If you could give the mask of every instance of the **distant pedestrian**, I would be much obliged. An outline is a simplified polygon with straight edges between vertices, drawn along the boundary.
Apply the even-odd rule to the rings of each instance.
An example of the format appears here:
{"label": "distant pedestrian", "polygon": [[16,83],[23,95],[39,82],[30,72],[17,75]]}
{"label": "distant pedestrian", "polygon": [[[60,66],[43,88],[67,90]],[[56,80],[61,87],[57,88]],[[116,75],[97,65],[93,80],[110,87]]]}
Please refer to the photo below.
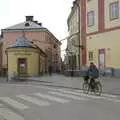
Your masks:
{"label": "distant pedestrian", "polygon": [[7,72],[7,82],[11,81],[14,75],[13,76],[13,72]]}

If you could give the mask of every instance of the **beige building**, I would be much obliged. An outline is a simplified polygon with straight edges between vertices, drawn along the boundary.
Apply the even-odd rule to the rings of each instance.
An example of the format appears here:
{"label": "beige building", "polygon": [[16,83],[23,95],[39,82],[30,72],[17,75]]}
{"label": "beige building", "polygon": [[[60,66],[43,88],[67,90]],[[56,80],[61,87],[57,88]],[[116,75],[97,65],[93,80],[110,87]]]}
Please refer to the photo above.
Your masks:
{"label": "beige building", "polygon": [[78,4],[79,0],[75,0],[73,3],[73,8],[72,6],[71,11],[70,13],[67,21],[68,27],[69,36],[67,40],[67,49],[66,53],[68,58],[67,59],[67,65],[68,63],[70,68],[73,67],[75,69],[79,69],[80,56],[79,53],[80,55],[79,47],[76,47],[76,45],[79,45],[79,39],[80,41],[79,37],[79,33],[78,35],[79,29],[79,9]]}
{"label": "beige building", "polygon": [[91,63],[89,62],[94,62],[100,69],[104,70],[107,68],[113,68],[114,72],[113,74],[117,76],[120,74],[120,53],[119,55],[120,49],[120,45],[119,47],[120,39],[120,1],[118,0],[90,0],[86,2],[87,8],[86,17],[87,15],[87,22],[86,27],[87,31],[86,35],[87,47],[87,64]]}
{"label": "beige building", "polygon": [[2,39],[3,46],[2,51],[2,67],[3,69],[7,69],[7,57],[5,53],[6,48],[10,45],[14,44],[15,43],[17,38],[18,38],[24,34],[25,34],[25,36],[41,49],[46,53],[48,57],[47,56],[46,65],[46,72],[48,69],[49,64],[51,64],[53,65],[53,69],[55,72],[58,68],[59,70],[60,62],[60,46],[61,44],[59,40],[46,28],[42,26],[42,23],[38,23],[40,22],[34,20],[33,16],[26,16],[26,20],[23,22],[12,26],[4,29],[2,29],[3,38]]}
{"label": "beige building", "polygon": [[[79,10],[80,14],[77,14],[79,15],[79,19],[74,15],[77,15],[76,9],[77,9],[76,4],[75,4],[77,0],[73,1],[73,8],[72,6],[71,12],[68,18],[68,30],[70,35],[75,34],[73,33],[77,32],[78,28],[80,29],[80,37],[79,42],[81,46],[82,44],[83,49],[80,49],[80,64],[83,65],[89,65],[90,62],[94,62],[97,66],[97,67],[103,71],[107,69],[112,70],[114,70],[113,74],[117,76],[120,74],[120,57],[118,53],[120,52],[119,42],[120,36],[120,0],[79,0],[78,4],[80,5]],[[67,47],[68,53],[67,53],[68,55],[70,50],[73,54],[73,55],[77,54],[76,49],[78,49],[74,47],[74,45],[76,41],[75,39],[77,39],[76,36],[70,36]],[[79,21],[79,26],[77,21],[77,20]],[[70,62],[71,58],[70,58],[68,63]],[[69,64],[74,63],[73,61]]]}

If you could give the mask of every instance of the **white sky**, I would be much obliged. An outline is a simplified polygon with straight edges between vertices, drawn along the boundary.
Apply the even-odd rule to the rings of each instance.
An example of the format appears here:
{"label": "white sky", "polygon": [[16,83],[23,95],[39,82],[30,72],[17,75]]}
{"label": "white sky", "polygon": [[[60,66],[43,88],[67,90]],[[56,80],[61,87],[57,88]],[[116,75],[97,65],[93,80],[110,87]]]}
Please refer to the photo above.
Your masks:
{"label": "white sky", "polygon": [[[25,21],[25,16],[28,15],[32,15],[34,16],[34,20],[38,20],[38,21],[43,23],[43,26],[47,28],[60,40],[64,38],[68,35],[67,32],[67,18],[70,12],[73,0],[0,0],[0,29],[2,29],[18,23]],[[62,49],[65,49],[66,45],[66,43],[65,41],[65,45],[62,45]]]}

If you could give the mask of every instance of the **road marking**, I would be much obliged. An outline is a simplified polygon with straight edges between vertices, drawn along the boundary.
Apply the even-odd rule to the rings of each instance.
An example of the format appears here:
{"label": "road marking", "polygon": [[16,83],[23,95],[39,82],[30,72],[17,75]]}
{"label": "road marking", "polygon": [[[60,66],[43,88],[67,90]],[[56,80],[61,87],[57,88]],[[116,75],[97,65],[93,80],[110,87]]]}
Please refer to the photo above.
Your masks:
{"label": "road marking", "polygon": [[5,120],[23,120],[25,119],[21,116],[5,108],[0,108],[0,114],[4,119]]}
{"label": "road marking", "polygon": [[96,96],[87,94],[76,92],[69,91],[67,90],[61,89],[58,91],[65,93],[76,95],[86,97],[98,99],[103,98],[100,96]]}
{"label": "road marking", "polygon": [[[103,96],[98,96],[87,94],[74,92],[62,89],[59,89],[60,92],[67,93],[75,95],[77,95],[89,98],[98,99],[103,99],[108,101],[115,102],[115,103],[120,102],[120,100],[118,99],[113,99],[117,97],[117,96],[106,94],[101,95]],[[110,98],[111,97],[113,98]]]}
{"label": "road marking", "polygon": [[34,93],[33,95],[44,98],[45,99],[52,100],[50,101],[55,101],[61,103],[68,103],[70,100],[63,99],[58,97],[53,96],[40,93]]}
{"label": "road marking", "polygon": [[[54,91],[58,90],[58,89],[47,87],[45,87],[37,85],[24,85],[20,84],[22,85],[14,84],[10,84],[8,85],[19,87],[33,87],[46,89],[51,90],[56,90]],[[4,84],[3,83],[3,85],[4,85]],[[6,85],[6,84],[5,83],[5,85]]]}
{"label": "road marking", "polygon": [[[103,94],[102,92],[101,96],[105,97],[118,98],[118,96],[105,93]],[[73,91],[83,93],[83,90],[75,90]]]}
{"label": "road marking", "polygon": [[113,102],[118,103],[120,102],[120,100],[118,99],[106,97],[100,96],[91,95],[87,94],[80,94],[85,97],[85,96],[89,98],[97,99],[101,99]]}
{"label": "road marking", "polygon": [[29,107],[25,105],[14,100],[8,97],[0,97],[0,100],[4,102],[5,103],[6,103],[11,106],[13,107],[21,110],[28,109]]}
{"label": "road marking", "polygon": [[75,90],[73,91],[83,93],[83,90]]}
{"label": "road marking", "polygon": [[74,92],[62,89],[57,90],[64,93],[74,94],[75,95],[80,95],[82,93]]}
{"label": "road marking", "polygon": [[89,100],[83,97],[82,98],[77,96],[67,94],[63,94],[58,92],[48,92],[51,94],[61,96],[71,98],[77,100]]}
{"label": "road marking", "polygon": [[120,100],[118,99],[107,98],[103,98],[106,100],[117,103],[120,103]]}
{"label": "road marking", "polygon": [[58,91],[56,90],[60,90],[58,89],[47,87],[40,86],[36,86],[34,87],[41,88],[51,90]]}
{"label": "road marking", "polygon": [[106,97],[117,98],[118,98],[118,96],[109,94],[102,94],[102,96]]}
{"label": "road marking", "polygon": [[37,99],[37,98],[24,95],[18,95],[16,96],[26,101],[28,101],[35,104],[39,106],[49,106],[51,104],[48,102],[44,101]]}

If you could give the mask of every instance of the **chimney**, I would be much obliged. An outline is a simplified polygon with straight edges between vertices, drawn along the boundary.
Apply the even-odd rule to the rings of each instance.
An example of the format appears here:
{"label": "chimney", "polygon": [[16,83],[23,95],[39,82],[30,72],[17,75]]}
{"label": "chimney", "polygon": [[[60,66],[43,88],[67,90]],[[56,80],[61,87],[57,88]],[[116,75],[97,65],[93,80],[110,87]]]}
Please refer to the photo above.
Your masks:
{"label": "chimney", "polygon": [[33,21],[33,16],[26,16],[26,21]]}

